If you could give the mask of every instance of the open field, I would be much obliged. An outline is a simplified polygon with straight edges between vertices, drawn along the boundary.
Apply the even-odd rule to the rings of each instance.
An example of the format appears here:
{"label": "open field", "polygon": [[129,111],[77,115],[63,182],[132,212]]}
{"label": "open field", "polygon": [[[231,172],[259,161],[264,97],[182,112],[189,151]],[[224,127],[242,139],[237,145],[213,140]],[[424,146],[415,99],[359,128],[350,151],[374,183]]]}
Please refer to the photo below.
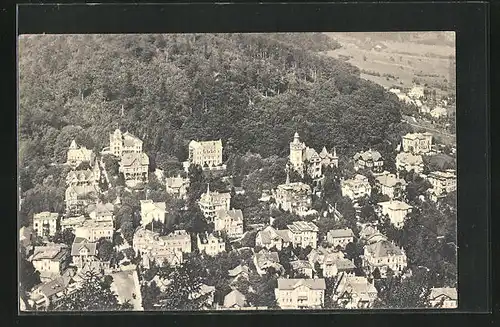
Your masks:
{"label": "open field", "polygon": [[[406,41],[399,41],[390,35],[385,41],[382,33],[378,33],[372,38],[370,33],[325,33],[335,39],[343,46],[339,49],[325,52],[326,55],[338,58],[345,58],[350,63],[360,68],[362,72],[361,77],[374,82],[388,88],[395,86],[402,88],[411,88],[416,77],[422,84],[426,83],[439,94],[443,95],[454,92],[455,76],[453,61],[455,56],[455,49],[453,45],[453,38],[449,38],[440,42],[430,38],[426,39],[426,33],[419,33],[418,39],[413,36],[406,37]],[[425,43],[436,43],[431,45]]]}

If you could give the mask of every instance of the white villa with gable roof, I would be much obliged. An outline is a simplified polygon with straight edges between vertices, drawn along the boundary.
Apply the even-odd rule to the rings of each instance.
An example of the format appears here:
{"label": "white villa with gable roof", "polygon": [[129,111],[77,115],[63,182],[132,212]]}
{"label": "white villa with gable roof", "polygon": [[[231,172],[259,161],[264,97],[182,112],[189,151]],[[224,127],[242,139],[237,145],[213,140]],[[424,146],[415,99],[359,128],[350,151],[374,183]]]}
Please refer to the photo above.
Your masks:
{"label": "white villa with gable roof", "polygon": [[411,153],[403,152],[399,152],[396,157],[396,166],[397,170],[410,172],[412,170],[418,174],[422,173],[424,168],[424,164],[423,159],[421,155],[415,155]]}
{"label": "white villa with gable roof", "polygon": [[123,153],[119,165],[119,172],[123,173],[125,181],[146,182],[148,181],[149,157],[144,153],[134,153]]}
{"label": "white villa with gable roof", "polygon": [[370,308],[378,297],[378,293],[373,281],[371,283],[366,277],[356,276],[350,276],[346,274],[342,274],[333,295],[333,300],[337,302],[342,307],[346,309],[353,309]]}
{"label": "white villa with gable roof", "polygon": [[308,246],[312,247],[313,249],[317,247],[318,235],[319,228],[312,222],[300,221],[296,221],[291,224],[287,226],[289,233],[291,243],[295,246],[305,248]]}
{"label": "white villa with gable roof", "polygon": [[288,229],[282,230],[277,230],[271,226],[267,226],[266,228],[258,232],[256,236],[256,246],[263,247],[267,249],[270,249],[274,247],[279,251],[283,248],[288,246],[290,243],[290,237]]}
{"label": "white villa with gable roof", "polygon": [[113,133],[110,134],[110,152],[117,157],[122,158],[123,154],[130,153],[140,154],[142,151],[143,142],[139,138],[128,132],[122,133],[120,129],[116,129]]}
{"label": "white villa with gable roof", "polygon": [[373,244],[365,245],[363,257],[363,266],[367,269],[369,273],[373,273],[374,270],[378,268],[381,277],[385,279],[388,268],[389,268],[393,271],[395,275],[399,275],[402,273],[403,269],[407,267],[407,258],[404,249],[397,246],[394,243],[387,240],[382,240]]}
{"label": "white villa with gable roof", "polygon": [[56,232],[57,228],[57,221],[59,216],[58,213],[45,212],[41,212],[33,215],[33,226],[35,230],[37,235],[41,237],[48,236],[54,236]]}
{"label": "white villa with gable roof", "polygon": [[225,243],[223,239],[213,234],[203,233],[205,234],[197,234],[197,244],[199,252],[205,253],[210,256],[214,256],[220,253],[225,252]]}
{"label": "white villa with gable roof", "polygon": [[431,151],[432,141],[432,134],[427,132],[423,133],[409,133],[402,137],[402,147],[404,152],[409,152],[415,154],[423,154],[427,153]]}
{"label": "white villa with gable roof", "polygon": [[67,163],[73,166],[77,166],[81,163],[83,162],[87,162],[91,164],[93,164],[94,154],[93,156],[93,151],[88,149],[87,148],[82,146],[78,146],[75,140],[73,140],[70,145],[67,155]]}
{"label": "white villa with gable roof", "polygon": [[345,228],[341,229],[337,229],[328,231],[327,234],[326,238],[327,242],[333,246],[334,248],[338,247],[345,248],[345,246],[349,243],[354,242],[354,235],[353,231],[349,228]]}
{"label": "white villa with gable roof", "polygon": [[278,304],[281,309],[319,309],[323,307],[326,287],[325,280],[321,278],[315,279],[292,279],[278,278],[278,286],[275,290],[275,296]]}
{"label": "white villa with gable roof", "polygon": [[380,208],[380,215],[387,215],[391,223],[397,228],[402,228],[404,225],[404,221],[407,216],[411,211],[413,207],[404,202],[396,200],[390,200],[392,201],[381,202],[377,203]]}
{"label": "white villa with gable roof", "polygon": [[368,183],[368,178],[362,175],[358,174],[353,178],[346,180],[341,180],[341,188],[342,196],[348,197],[353,201],[363,197],[371,195],[371,186],[369,182]]}
{"label": "white villa with gable roof", "polygon": [[373,172],[378,172],[382,171],[383,167],[383,160],[381,154],[377,151],[375,151],[370,149],[363,152],[359,152],[354,155],[354,161],[355,165],[354,166],[355,170],[364,169],[369,169],[375,171]]}
{"label": "white villa with gable roof", "polygon": [[189,164],[199,165],[203,168],[210,168],[222,166],[223,164],[222,154],[223,150],[222,142],[219,138],[219,140],[205,141],[198,141],[192,140],[189,144],[189,156],[188,160]]}
{"label": "white villa with gable roof", "polygon": [[221,209],[216,212],[214,219],[214,231],[223,231],[231,238],[238,238],[243,236],[243,215],[242,210],[238,209],[233,209],[229,210]]}
{"label": "white villa with gable roof", "polygon": [[376,187],[380,190],[381,194],[388,196],[391,199],[396,199],[402,197],[407,185],[406,181],[404,179],[400,179],[397,175],[388,173],[375,177],[375,183]]}

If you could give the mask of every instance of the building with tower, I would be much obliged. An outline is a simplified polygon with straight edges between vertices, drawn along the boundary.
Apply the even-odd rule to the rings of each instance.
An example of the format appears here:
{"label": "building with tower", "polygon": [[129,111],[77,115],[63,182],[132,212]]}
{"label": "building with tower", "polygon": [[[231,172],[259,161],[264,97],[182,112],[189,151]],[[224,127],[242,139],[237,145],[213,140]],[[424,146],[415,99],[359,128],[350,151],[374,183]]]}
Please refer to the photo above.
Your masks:
{"label": "building with tower", "polygon": [[68,164],[75,167],[79,165],[83,162],[88,162],[91,166],[93,163],[94,155],[92,150],[87,149],[86,147],[77,145],[76,141],[74,139],[71,143],[67,153],[67,164]]}
{"label": "building with tower", "polygon": [[279,185],[273,193],[277,206],[283,210],[302,216],[304,216],[316,213],[314,210],[311,210],[312,202],[312,191],[310,186],[301,182],[290,183],[289,174],[289,164],[286,168],[287,178],[285,184]]}
{"label": "building with tower", "polygon": [[303,178],[305,171],[315,182],[320,181],[323,175],[322,168],[324,166],[338,166],[338,159],[335,148],[333,154],[329,153],[324,146],[322,150],[319,154],[314,148],[307,147],[305,143],[300,141],[300,135],[296,132],[293,140],[290,144],[290,152],[289,159],[292,169],[298,172]]}
{"label": "building with tower", "polygon": [[200,208],[205,217],[212,223],[216,215],[219,210],[223,210],[230,211],[230,206],[231,194],[228,192],[224,193],[220,193],[216,191],[210,191],[210,187],[211,186],[207,185],[207,191],[201,195],[200,199],[198,202]]}
{"label": "building with tower", "polygon": [[123,154],[128,153],[134,153],[138,154],[142,153],[142,148],[143,144],[142,140],[128,132],[122,133],[120,129],[116,129],[113,133],[110,134],[110,150],[109,148],[110,153],[117,157],[121,158]]}

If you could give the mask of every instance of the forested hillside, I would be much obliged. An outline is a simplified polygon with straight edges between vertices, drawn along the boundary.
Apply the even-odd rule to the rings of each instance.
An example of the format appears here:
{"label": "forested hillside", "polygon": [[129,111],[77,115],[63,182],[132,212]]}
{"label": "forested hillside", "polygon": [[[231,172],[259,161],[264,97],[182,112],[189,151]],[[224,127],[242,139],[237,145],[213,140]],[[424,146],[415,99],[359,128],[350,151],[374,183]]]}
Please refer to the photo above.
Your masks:
{"label": "forested hillside", "polygon": [[287,34],[113,35],[50,35],[22,36],[19,42],[20,105],[19,117],[21,185],[23,193],[45,178],[51,162],[64,162],[67,148],[74,137],[81,144],[99,151],[109,143],[109,133],[116,128],[127,130],[144,140],[144,148],[154,164],[163,167],[167,161],[187,159],[187,145],[191,139],[223,139],[225,160],[235,154],[256,153],[266,158],[272,155],[287,156],[289,141],[297,130],[307,144],[318,149],[336,147],[341,156],[349,156],[363,147],[372,147],[385,153],[394,148],[405,126],[401,124],[400,105],[395,97],[373,83],[360,79],[358,69],[346,63],[315,53],[338,47],[337,43],[323,34]]}

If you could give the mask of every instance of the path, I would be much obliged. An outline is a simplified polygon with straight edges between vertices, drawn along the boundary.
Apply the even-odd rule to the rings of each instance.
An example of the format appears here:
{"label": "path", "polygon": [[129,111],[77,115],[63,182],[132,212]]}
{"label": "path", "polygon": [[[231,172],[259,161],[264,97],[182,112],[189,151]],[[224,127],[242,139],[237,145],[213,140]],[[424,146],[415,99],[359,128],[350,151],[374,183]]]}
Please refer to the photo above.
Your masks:
{"label": "path", "polygon": [[[125,303],[128,299],[133,306],[135,311],[143,311],[142,304],[142,299],[140,295],[140,285],[138,279],[136,269],[133,270],[123,271],[112,274],[113,280],[111,287],[114,292],[118,295],[118,299],[120,303]],[[137,298],[133,299],[133,294],[135,294]]]}

